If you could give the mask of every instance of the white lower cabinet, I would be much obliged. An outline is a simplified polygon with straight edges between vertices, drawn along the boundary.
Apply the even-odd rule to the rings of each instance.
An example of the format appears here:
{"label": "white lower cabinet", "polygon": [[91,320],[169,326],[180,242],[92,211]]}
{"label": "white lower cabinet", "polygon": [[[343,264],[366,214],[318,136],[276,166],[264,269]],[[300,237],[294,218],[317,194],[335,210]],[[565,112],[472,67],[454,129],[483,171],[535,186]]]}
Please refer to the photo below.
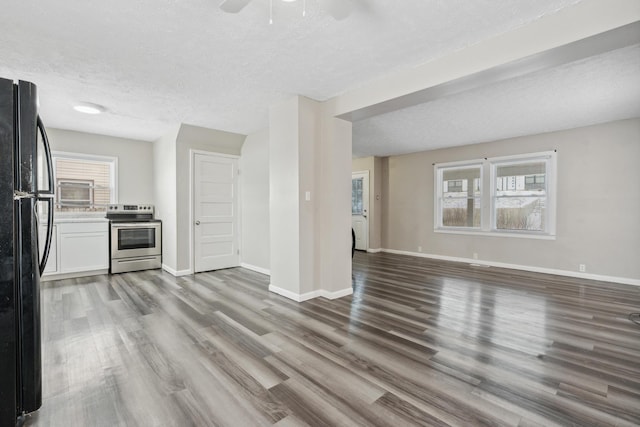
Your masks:
{"label": "white lower cabinet", "polygon": [[54,235],[50,257],[45,270],[45,275],[52,276],[88,272],[103,272],[109,268],[109,237],[108,222],[103,221],[99,222],[81,222],[77,223],[69,222],[59,223],[55,225]]}

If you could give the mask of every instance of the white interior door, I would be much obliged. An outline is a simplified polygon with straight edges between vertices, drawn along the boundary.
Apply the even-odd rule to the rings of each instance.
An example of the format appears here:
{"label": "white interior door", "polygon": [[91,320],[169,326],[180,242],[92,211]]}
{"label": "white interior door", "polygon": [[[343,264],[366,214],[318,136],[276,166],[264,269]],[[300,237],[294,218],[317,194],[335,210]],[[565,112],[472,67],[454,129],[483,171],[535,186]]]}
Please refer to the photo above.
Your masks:
{"label": "white interior door", "polygon": [[195,153],[194,158],[194,252],[194,266],[195,272],[199,272],[239,266],[238,235],[237,159],[233,158],[207,154]]}
{"label": "white interior door", "polygon": [[352,172],[352,227],[355,233],[355,249],[362,250],[366,251],[368,248],[369,224],[368,223],[369,201],[369,171]]}

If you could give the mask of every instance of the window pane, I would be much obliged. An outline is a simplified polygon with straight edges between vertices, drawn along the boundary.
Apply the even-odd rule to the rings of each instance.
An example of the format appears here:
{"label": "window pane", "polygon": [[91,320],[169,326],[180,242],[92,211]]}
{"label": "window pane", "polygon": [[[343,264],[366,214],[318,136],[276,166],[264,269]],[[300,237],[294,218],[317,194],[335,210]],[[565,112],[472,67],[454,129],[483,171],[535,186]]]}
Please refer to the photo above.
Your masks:
{"label": "window pane", "polygon": [[496,222],[496,229],[505,230],[545,231],[545,224],[547,191],[546,190],[546,162],[542,161],[536,162],[501,165],[496,167],[496,194],[494,207]]}
{"label": "window pane", "polygon": [[363,199],[362,201],[363,193],[362,195],[363,189],[363,178],[356,178],[352,180],[352,215],[363,215]]}
{"label": "window pane", "polygon": [[496,228],[504,230],[518,230],[541,231],[545,231],[544,217],[545,219],[545,197],[519,197],[517,198],[497,198],[496,203]]}
{"label": "window pane", "polygon": [[480,227],[481,223],[481,201],[479,198],[469,199],[465,198],[443,199],[442,225],[449,227]]}
{"label": "window pane", "polygon": [[481,225],[481,188],[480,181],[481,171],[480,166],[474,166],[463,168],[447,168],[442,171],[442,189],[441,210],[442,226],[449,227],[474,227],[479,228]]}

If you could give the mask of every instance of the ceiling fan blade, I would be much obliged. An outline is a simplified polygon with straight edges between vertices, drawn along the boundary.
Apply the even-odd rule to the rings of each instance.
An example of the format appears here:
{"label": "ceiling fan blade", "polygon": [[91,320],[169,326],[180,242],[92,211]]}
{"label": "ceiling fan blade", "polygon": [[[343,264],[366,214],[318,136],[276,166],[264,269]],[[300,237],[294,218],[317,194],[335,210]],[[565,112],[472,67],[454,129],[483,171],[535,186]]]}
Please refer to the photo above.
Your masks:
{"label": "ceiling fan blade", "polygon": [[241,11],[251,0],[223,0],[219,7],[225,12],[230,13],[237,13]]}
{"label": "ceiling fan blade", "polygon": [[335,19],[339,21],[347,18],[351,13],[353,9],[353,4],[352,0],[320,0],[321,7]]}

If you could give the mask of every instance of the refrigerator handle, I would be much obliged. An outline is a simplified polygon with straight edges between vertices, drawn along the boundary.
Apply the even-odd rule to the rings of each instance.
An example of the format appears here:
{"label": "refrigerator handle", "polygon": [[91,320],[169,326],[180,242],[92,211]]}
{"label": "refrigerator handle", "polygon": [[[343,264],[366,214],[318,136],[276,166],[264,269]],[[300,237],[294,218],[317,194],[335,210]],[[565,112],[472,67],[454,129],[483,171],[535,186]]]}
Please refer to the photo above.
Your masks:
{"label": "refrigerator handle", "polygon": [[37,118],[37,127],[42,137],[45,154],[46,161],[47,165],[47,170],[49,185],[49,189],[41,192],[38,189],[38,194],[48,194],[53,195],[55,186],[54,179],[53,163],[52,158],[49,141],[42,121],[39,115]]}
{"label": "refrigerator handle", "polygon": [[[53,197],[48,197],[38,197],[37,200],[40,201],[46,201],[48,205],[47,220],[47,231],[45,239],[45,244],[42,256],[42,258],[39,263],[39,267],[40,277],[43,274],[49,255],[51,247],[53,228],[54,205],[54,201]],[[39,217],[37,212],[35,212],[36,219],[36,223],[38,222],[37,218]],[[37,202],[34,206],[37,206]]]}
{"label": "refrigerator handle", "polygon": [[[48,139],[43,123],[39,115],[37,118],[37,127],[42,137],[47,167],[48,180],[50,189],[40,192],[38,188],[37,200],[42,201],[46,201],[48,205],[47,218],[47,231],[42,258],[39,263],[39,267],[40,277],[43,273],[50,253],[53,229],[53,220],[55,204],[54,203],[54,192],[55,186],[54,177],[52,156]],[[35,218],[38,218],[37,213]]]}

